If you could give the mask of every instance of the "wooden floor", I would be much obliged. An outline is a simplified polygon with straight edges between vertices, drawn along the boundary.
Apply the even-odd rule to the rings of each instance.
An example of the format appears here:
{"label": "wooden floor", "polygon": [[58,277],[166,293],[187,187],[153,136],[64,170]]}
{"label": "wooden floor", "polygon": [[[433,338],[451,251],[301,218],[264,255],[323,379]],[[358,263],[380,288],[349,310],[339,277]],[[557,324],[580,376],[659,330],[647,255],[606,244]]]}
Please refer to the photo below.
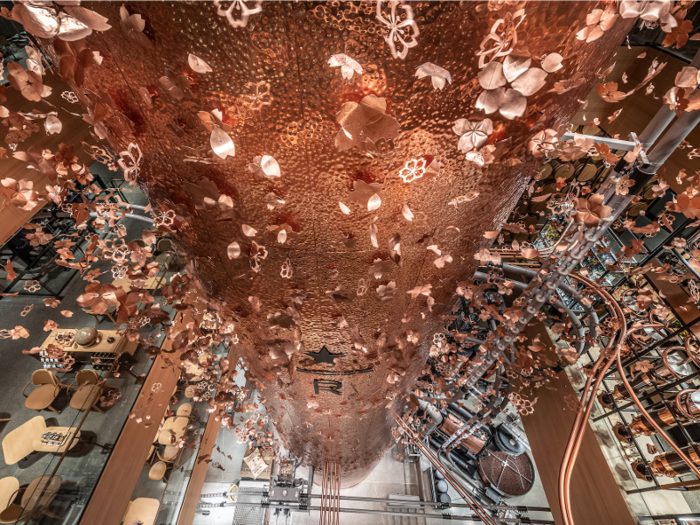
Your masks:
{"label": "wooden floor", "polygon": [[[565,398],[576,394],[566,375],[563,371],[546,386],[535,391],[538,398],[533,414],[522,419],[532,450],[532,455],[546,493],[555,522],[559,525],[563,523],[559,504],[558,489],[559,470],[566,445],[576,414],[567,406]],[[591,428],[588,424],[571,482],[571,501],[574,520],[577,525],[635,525],[636,521],[632,516],[606,459]],[[527,327],[526,332],[530,340],[539,333],[544,345],[554,346],[543,325]]]}

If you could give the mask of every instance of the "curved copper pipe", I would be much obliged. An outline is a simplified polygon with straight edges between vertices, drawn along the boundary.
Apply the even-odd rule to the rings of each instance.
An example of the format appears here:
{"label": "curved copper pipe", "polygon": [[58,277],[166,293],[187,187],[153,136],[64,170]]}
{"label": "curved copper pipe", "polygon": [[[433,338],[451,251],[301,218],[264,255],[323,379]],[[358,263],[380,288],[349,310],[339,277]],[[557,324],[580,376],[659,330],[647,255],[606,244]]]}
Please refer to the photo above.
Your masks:
{"label": "curved copper pipe", "polygon": [[[636,344],[642,345],[642,346],[646,344],[645,341],[640,340],[641,336],[637,336],[635,333],[631,333],[627,335],[629,336],[629,338],[633,340]],[[650,327],[654,329],[657,333],[660,333],[659,328],[664,327],[666,326],[662,323],[655,322],[653,321],[649,321],[651,322],[653,326],[647,326],[645,327]]]}
{"label": "curved copper pipe", "polygon": [[[607,371],[612,364],[612,360],[609,356],[614,340],[613,336],[609,341],[599,358],[595,363],[585,385],[577,414],[562,461],[559,479],[559,494],[562,516],[566,525],[573,525],[574,522],[570,502],[570,481],[575,463],[585,430],[585,426],[587,422],[595,400],[595,394]],[[578,275],[571,275],[571,277],[589,286],[597,293],[601,291],[599,286],[588,279]],[[614,352],[619,355],[620,347],[626,333],[626,326],[623,325],[623,336],[618,338],[618,343]],[[606,306],[614,319],[620,318],[615,310],[605,301]],[[591,385],[594,376],[597,376],[595,384]],[[601,364],[603,367],[598,374]],[[585,404],[586,409],[582,410]]]}
{"label": "curved copper pipe", "polygon": [[672,369],[668,361],[668,355],[670,351],[680,349],[686,349],[686,346],[673,346],[664,349],[661,353],[662,360],[667,369],[672,376],[676,379],[680,379],[684,377]]}
{"label": "curved copper pipe", "polygon": [[[595,394],[608,368],[612,365],[613,359],[617,362],[621,378],[633,401],[642,414],[654,428],[669,444],[694,473],[700,477],[700,471],[659,426],[649,416],[628,382],[621,363],[620,348],[628,336],[625,324],[618,334],[618,342],[614,352],[611,356],[607,356],[612,338],[605,350],[594,366],[584,389],[577,416],[565,453],[560,471],[559,492],[562,514],[565,525],[574,525],[570,502],[570,481],[576,459],[585,430],[583,422],[587,421],[595,399]],[[614,319],[624,319],[624,315],[619,304],[606,290],[587,278],[577,275],[571,275],[571,277],[587,285],[596,293],[605,299],[605,304]],[[638,326],[630,331],[630,335],[639,330],[649,327],[655,328],[661,324],[652,322],[648,325]],[[592,391],[591,386],[592,378],[598,371],[602,362],[609,361],[601,368]],[[586,410],[582,414],[581,409],[589,393],[591,394],[586,405]]]}
{"label": "curved copper pipe", "polygon": [[675,402],[676,408],[680,414],[690,421],[696,421],[699,419],[697,416],[693,416],[690,411],[686,409],[682,401],[682,397],[686,394],[696,392],[700,392],[700,390],[694,389],[684,389],[677,394],[675,398]]}
{"label": "curved copper pipe", "polygon": [[688,356],[694,363],[694,364],[700,368],[700,357],[697,350],[692,350],[690,344],[691,336],[687,336],[684,342],[686,352]]}
{"label": "curved copper pipe", "polygon": [[679,456],[688,466],[699,479],[700,477],[700,470],[683,452],[655,421],[651,418],[646,410],[643,406],[634,392],[625,376],[620,357],[618,353],[617,359],[617,363],[623,383],[627,389],[631,396],[631,398],[641,413],[652,426],[656,432],[662,436]]}

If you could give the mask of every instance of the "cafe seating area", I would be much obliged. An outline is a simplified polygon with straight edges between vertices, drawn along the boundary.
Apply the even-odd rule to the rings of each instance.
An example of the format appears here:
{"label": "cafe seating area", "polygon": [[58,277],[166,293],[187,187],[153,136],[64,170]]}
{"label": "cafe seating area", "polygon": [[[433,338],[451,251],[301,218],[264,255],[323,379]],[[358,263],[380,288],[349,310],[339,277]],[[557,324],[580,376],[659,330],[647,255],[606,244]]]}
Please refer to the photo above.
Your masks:
{"label": "cafe seating area", "polygon": [[[142,471],[132,497],[132,504],[149,519],[151,515],[146,509],[151,509],[158,501],[160,510],[170,509],[167,500],[186,488],[193,465],[197,459],[196,451],[187,445],[193,441],[197,442],[204,431],[208,414],[205,410],[208,406],[206,402],[192,400],[193,390],[189,390],[189,375],[185,371],[171,397],[171,402],[159,424],[152,446],[142,467]],[[132,524],[130,516],[135,510],[130,506],[124,519],[124,524]],[[138,518],[146,525],[152,525],[156,521],[148,521],[142,516]]]}
{"label": "cafe seating area", "polygon": [[58,515],[52,512],[49,508],[64,483],[63,479],[59,476],[44,475],[36,478],[26,486],[20,486],[18,480],[12,477],[3,478],[0,482],[0,504],[5,504],[4,509],[0,510],[0,524],[12,524],[26,522],[39,515],[43,515],[50,518],[59,519]]}
{"label": "cafe seating area", "polygon": [[[44,298],[75,306],[77,297],[86,291],[80,272],[55,264],[56,242],[69,237],[75,244],[71,248],[78,258],[83,255],[88,236],[94,233],[106,239],[116,238],[115,233],[90,226],[84,230],[72,231],[70,225],[76,223],[63,212],[48,205],[29,220],[54,236],[49,245],[34,247],[25,241],[27,229],[10,235],[0,249],[0,307],[5,326],[22,326],[28,336],[0,341],[5,360],[0,375],[4,388],[0,403],[0,523],[71,523],[71,516],[80,514],[139,395],[143,381],[153,362],[138,344],[120,334],[112,312],[96,312],[76,307],[65,316],[63,304],[55,308],[48,306]],[[159,289],[179,267],[169,240],[158,238],[160,272],[148,280],[147,287],[157,299]],[[179,448],[166,444],[153,453],[163,473],[157,482],[161,486],[183,453]],[[129,279],[115,279],[106,262],[94,266],[103,269],[99,279],[130,291]],[[186,431],[188,416],[182,415],[177,422],[168,423],[163,439]],[[138,206],[148,204],[140,192],[124,188],[119,190],[122,198]],[[153,501],[134,496],[132,512],[153,514]],[[117,175],[99,163],[90,170],[102,177],[104,187],[112,187],[111,178]],[[146,222],[125,218],[119,221],[135,232],[148,227]],[[10,280],[2,268],[11,260],[16,276]],[[38,291],[30,293],[25,285],[29,280],[38,281]],[[151,328],[155,344],[162,344],[163,336]],[[149,326],[142,333],[149,335]]]}

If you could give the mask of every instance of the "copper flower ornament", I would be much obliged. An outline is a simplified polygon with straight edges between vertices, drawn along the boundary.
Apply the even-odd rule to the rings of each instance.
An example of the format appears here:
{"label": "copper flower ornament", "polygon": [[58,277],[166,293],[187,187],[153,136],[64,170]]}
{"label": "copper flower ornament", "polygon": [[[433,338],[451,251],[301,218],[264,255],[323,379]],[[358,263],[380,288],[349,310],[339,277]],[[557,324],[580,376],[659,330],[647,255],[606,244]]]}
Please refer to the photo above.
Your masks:
{"label": "copper flower ornament", "polygon": [[[231,27],[238,28],[243,28],[247,27],[249,16],[262,12],[262,0],[255,0],[252,7],[247,7],[250,1],[246,0],[214,0],[214,4],[217,8],[217,15],[226,17]],[[236,19],[234,15],[240,16]]]}
{"label": "copper flower ornament", "polygon": [[602,36],[607,31],[613,27],[620,15],[617,14],[617,4],[611,3],[604,9],[594,9],[586,16],[586,27],[577,33],[577,39],[584,40],[588,43],[596,40]]}
{"label": "copper flower ornament", "polygon": [[[497,111],[507,119],[512,120],[524,114],[527,107],[527,97],[539,91],[545,84],[547,72],[540,68],[530,67],[532,60],[528,55],[519,55],[509,54],[502,63],[494,61],[489,62],[479,73],[477,77],[480,85],[484,90],[478,98],[475,105],[476,109],[483,109],[487,115]],[[511,86],[507,87],[508,82]]]}
{"label": "copper flower ornament", "polygon": [[127,37],[135,42],[144,49],[148,49],[151,44],[149,39],[143,32],[145,28],[145,21],[141,15],[137,13],[131,14],[123,4],[120,10],[120,24]]}
{"label": "copper flower ornament", "polygon": [[489,118],[478,121],[470,121],[466,119],[458,119],[455,123],[452,129],[460,138],[458,144],[458,150],[466,154],[473,150],[478,150],[487,143],[489,135],[493,134],[493,123]]}
{"label": "copper flower ornament", "polygon": [[578,223],[582,223],[587,227],[598,227],[600,220],[610,216],[612,212],[612,208],[603,204],[605,197],[603,194],[596,193],[587,199],[579,198],[576,204],[576,211],[574,215],[574,220]]}
{"label": "copper flower ornament", "polygon": [[[418,26],[414,19],[413,11],[410,5],[404,4],[400,4],[401,9],[403,9],[405,14],[405,19],[402,21],[400,15],[396,13],[399,6],[399,0],[390,0],[391,6],[389,14],[385,17],[382,12],[382,6],[383,0],[377,0],[376,18],[388,28],[388,34],[382,35],[390,49],[393,58],[405,59],[409,49],[418,45],[416,38],[420,33]],[[401,47],[397,50],[397,43]]]}
{"label": "copper flower ornament", "polygon": [[386,100],[372,95],[367,95],[359,103],[353,102],[345,103],[337,117],[337,121],[341,125],[341,129],[336,136],[335,143],[339,150],[343,151],[361,145],[370,151],[376,151],[375,143],[381,139],[389,140],[397,136],[400,130],[400,125],[394,117],[386,114]]}
{"label": "copper flower ornament", "polygon": [[3,207],[7,205],[9,201],[17,208],[27,211],[34,209],[38,205],[39,194],[33,188],[33,182],[28,180],[24,180],[17,181],[11,178],[0,179],[0,193],[8,200],[3,202]]}
{"label": "copper flower ornament", "polygon": [[426,62],[417,68],[415,76],[420,79],[430,76],[433,87],[437,90],[442,90],[447,83],[452,83],[451,75],[447,70],[430,62]]}
{"label": "copper flower ornament", "polygon": [[44,97],[48,97],[52,91],[52,87],[43,85],[42,77],[34,71],[27,71],[17,62],[12,62],[7,65],[7,69],[10,74],[8,79],[12,87],[20,91],[27,100],[38,102]]}
{"label": "copper flower ornament", "polygon": [[558,140],[556,131],[551,129],[547,129],[538,133],[529,140],[528,147],[528,151],[536,157],[542,157],[556,151]]}
{"label": "copper flower ornament", "polygon": [[105,31],[111,28],[106,18],[93,11],[80,6],[78,2],[25,1],[16,3],[11,12],[4,8],[1,13],[3,17],[14,20],[23,25],[26,30],[33,35],[40,38],[58,38],[65,41],[75,41],[91,35],[93,31]]}
{"label": "copper flower ornament", "polygon": [[342,77],[347,80],[351,79],[355,73],[361,75],[363,71],[362,66],[354,59],[342,53],[333,55],[329,58],[328,63],[330,67],[340,67],[341,71]]}
{"label": "copper flower ornament", "polygon": [[662,30],[668,33],[677,26],[677,22],[671,13],[673,2],[662,0],[651,1],[641,0],[624,0],[620,3],[619,12],[621,17],[626,19],[633,18],[639,18],[646,25],[652,29],[659,22]]}

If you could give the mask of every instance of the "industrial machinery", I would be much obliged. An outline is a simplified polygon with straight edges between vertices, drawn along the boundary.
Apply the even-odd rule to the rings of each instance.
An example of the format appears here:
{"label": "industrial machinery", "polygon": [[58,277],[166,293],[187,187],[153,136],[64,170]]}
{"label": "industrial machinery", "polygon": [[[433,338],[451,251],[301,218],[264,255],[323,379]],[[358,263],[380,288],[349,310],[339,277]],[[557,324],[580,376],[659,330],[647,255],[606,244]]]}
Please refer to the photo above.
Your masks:
{"label": "industrial machinery", "polygon": [[[676,424],[676,419],[686,422],[697,422],[700,418],[700,391],[689,389],[679,392],[675,397],[673,403],[654,410],[649,410],[649,415],[661,428],[666,428]],[[622,441],[630,441],[632,436],[643,435],[650,436],[656,432],[647,419],[642,415],[637,415],[627,426],[621,423],[617,423],[613,428],[616,436]]]}
{"label": "industrial machinery", "polygon": [[[692,471],[690,467],[676,452],[667,452],[658,455],[650,462],[648,467],[640,460],[635,461],[632,465],[633,471],[637,477],[646,481],[651,481],[653,475],[670,477],[674,478],[688,474]],[[696,466],[700,466],[700,457],[695,447],[691,445],[682,449],[683,453],[690,458]]]}
{"label": "industrial machinery", "polygon": [[[512,419],[495,426],[485,425],[480,427],[472,433],[455,442],[444,455],[470,483],[481,483],[480,492],[484,498],[496,502],[506,497],[523,495],[530,490],[534,482],[534,467],[527,453],[529,446],[523,432],[517,426]],[[446,441],[453,437],[473,417],[473,413],[460,404],[450,403],[441,413],[441,422],[432,429],[428,438],[430,445],[434,448],[440,450]]]}
{"label": "industrial machinery", "polygon": [[[695,356],[691,353],[686,357],[681,353],[685,348],[676,346],[665,349],[662,353],[662,359],[647,372],[640,372],[630,381],[630,385],[635,392],[640,392],[657,384],[669,382],[683,377],[688,375],[693,371],[688,362],[694,360]],[[615,386],[612,392],[608,393],[604,393],[599,396],[599,400],[602,405],[607,408],[611,408],[615,402],[629,400],[631,397],[624,385],[620,383]],[[678,350],[678,353],[670,353],[674,350]]]}

